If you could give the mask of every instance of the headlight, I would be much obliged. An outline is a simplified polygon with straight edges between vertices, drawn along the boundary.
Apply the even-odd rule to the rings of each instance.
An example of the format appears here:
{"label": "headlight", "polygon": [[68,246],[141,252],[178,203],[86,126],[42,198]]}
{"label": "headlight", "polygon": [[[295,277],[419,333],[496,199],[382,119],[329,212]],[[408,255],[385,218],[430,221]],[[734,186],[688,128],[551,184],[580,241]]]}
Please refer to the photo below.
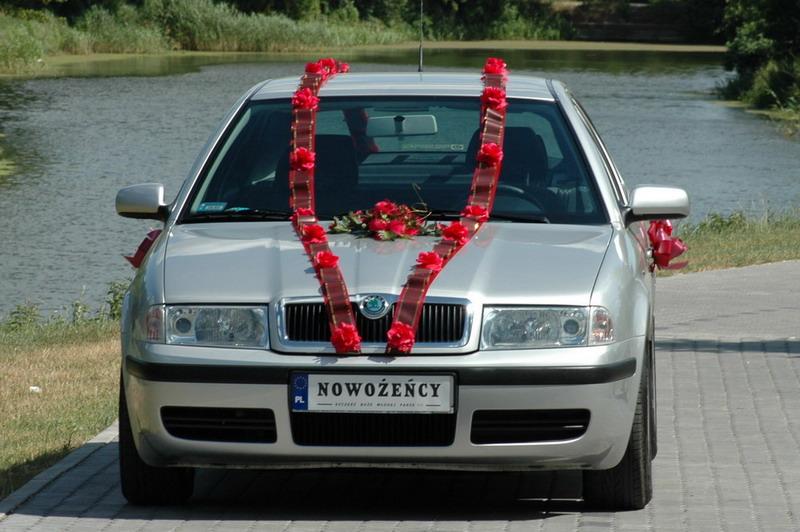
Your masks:
{"label": "headlight", "polygon": [[267,307],[225,306],[157,306],[150,308],[143,321],[141,338],[151,342],[164,342],[168,344],[225,347],[265,347],[267,343]]}
{"label": "headlight", "polygon": [[481,348],[486,350],[499,349],[523,349],[580,346],[613,342],[613,324],[607,309],[600,307],[484,307]]}

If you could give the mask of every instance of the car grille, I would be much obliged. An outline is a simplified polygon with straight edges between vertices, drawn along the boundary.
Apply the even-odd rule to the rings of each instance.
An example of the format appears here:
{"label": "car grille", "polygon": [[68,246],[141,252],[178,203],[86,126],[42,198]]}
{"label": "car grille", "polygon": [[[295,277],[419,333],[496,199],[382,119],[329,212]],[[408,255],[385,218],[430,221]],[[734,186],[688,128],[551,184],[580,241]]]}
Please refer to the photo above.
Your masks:
{"label": "car grille", "polygon": [[590,417],[590,411],[583,409],[573,410],[483,410],[475,411],[473,415],[471,435],[471,443],[478,444],[529,443],[575,439],[586,432]]}
{"label": "car grille", "polygon": [[161,416],[164,426],[169,434],[181,439],[226,442],[267,443],[274,443],[276,439],[276,427],[274,413],[271,409],[183,407],[168,406],[161,408]]}
{"label": "car grille", "polygon": [[396,414],[364,413],[291,413],[292,433],[295,444],[307,446],[447,446],[453,443],[455,431],[456,414]]}
{"label": "car grille", "polygon": [[[426,303],[423,308],[416,339],[419,343],[457,343],[463,338],[466,324],[466,306],[459,304]],[[330,332],[327,314],[324,304],[320,303],[289,303],[284,306],[285,332],[290,342],[330,342]],[[384,316],[378,319],[368,319],[361,314],[354,302],[353,310],[362,342],[371,342],[382,343],[386,341],[386,332],[391,325],[394,307]]]}

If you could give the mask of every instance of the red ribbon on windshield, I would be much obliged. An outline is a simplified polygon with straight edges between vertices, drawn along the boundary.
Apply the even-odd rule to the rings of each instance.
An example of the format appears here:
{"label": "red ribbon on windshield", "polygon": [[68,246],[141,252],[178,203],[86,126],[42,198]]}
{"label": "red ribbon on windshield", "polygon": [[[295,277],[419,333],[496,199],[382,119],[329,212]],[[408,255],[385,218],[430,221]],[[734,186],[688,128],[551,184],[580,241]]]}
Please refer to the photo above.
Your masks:
{"label": "red ribbon on windshield", "polygon": [[332,59],[322,59],[314,63],[308,63],[298,88],[292,98],[293,117],[289,172],[290,206],[293,211],[292,223],[314,268],[319,281],[331,328],[331,340],[337,353],[358,353],[361,348],[360,339],[347,288],[335,254],[330,250],[325,229],[317,223],[315,208],[314,177],[316,161],[315,145],[316,115],[319,103],[318,92],[326,81],[336,74],[349,72],[349,65]]}
{"label": "red ribbon on windshield", "polygon": [[[404,285],[396,306],[392,325],[387,333],[387,354],[408,354],[413,347],[421,312],[429,288],[443,268],[474,236],[490,215],[502,166],[506,110],[507,106],[505,88],[507,77],[506,63],[502,59],[488,58],[482,76],[484,87],[481,98],[480,147],[476,155],[476,165],[467,204],[461,214],[460,220],[442,228],[442,238],[431,251],[419,253],[417,262]],[[315,129],[319,88],[332,76],[340,72],[347,72],[349,67],[332,59],[325,59],[307,65],[299,87],[292,98],[293,112],[289,181],[293,224],[319,279],[331,329],[331,341],[338,354],[360,353],[361,341],[344,279],[338,264],[339,258],[330,251],[325,230],[317,222],[314,197],[315,143]]]}
{"label": "red ribbon on windshield", "polygon": [[424,302],[430,286],[450,260],[472,239],[480,228],[489,218],[493,205],[502,164],[503,153],[502,149],[504,136],[507,105],[505,87],[508,70],[505,62],[498,58],[488,58],[484,67],[483,74],[484,89],[481,98],[481,124],[479,149],[469,197],[459,220],[442,229],[442,238],[434,247],[432,252],[423,252],[418,256],[416,265],[406,281],[395,309],[393,323],[387,334],[387,354],[408,354],[413,347]]}

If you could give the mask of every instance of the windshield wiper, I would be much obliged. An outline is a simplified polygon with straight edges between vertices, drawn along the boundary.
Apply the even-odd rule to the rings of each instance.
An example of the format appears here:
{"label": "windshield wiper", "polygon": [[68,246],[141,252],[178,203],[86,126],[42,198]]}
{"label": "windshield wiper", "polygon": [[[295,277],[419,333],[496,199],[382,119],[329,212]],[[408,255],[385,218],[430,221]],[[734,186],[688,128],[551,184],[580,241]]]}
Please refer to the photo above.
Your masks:
{"label": "windshield wiper", "polygon": [[[549,219],[544,215],[530,214],[519,214],[497,213],[491,213],[490,220],[508,221],[524,223],[550,223]],[[449,219],[456,219],[460,218],[460,211],[448,210],[432,210],[430,218]]]}
{"label": "windshield wiper", "polygon": [[210,221],[282,221],[290,219],[291,213],[287,211],[264,209],[244,209],[234,208],[223,211],[215,212],[196,213],[183,219],[183,223],[194,223]]}

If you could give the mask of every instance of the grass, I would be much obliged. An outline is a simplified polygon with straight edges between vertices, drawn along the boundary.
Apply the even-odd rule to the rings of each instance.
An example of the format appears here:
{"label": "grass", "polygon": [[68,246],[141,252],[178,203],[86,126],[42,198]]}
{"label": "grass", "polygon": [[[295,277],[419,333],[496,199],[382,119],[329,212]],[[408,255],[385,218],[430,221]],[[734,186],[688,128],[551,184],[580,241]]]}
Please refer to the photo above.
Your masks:
{"label": "grass", "polygon": [[689,264],[679,272],[692,272],[753,265],[766,263],[800,259],[800,211],[782,213],[767,213],[758,218],[749,218],[739,211],[728,215],[712,214],[697,224],[681,224],[676,233],[688,245],[688,251],[676,261],[688,260]]}
{"label": "grass", "polygon": [[0,500],[42,470],[55,463],[72,450],[110,424],[117,416],[115,401],[119,371],[118,321],[104,320],[76,324],[52,323],[21,327],[12,332],[0,333],[0,456]]}
{"label": "grass", "polygon": [[0,500],[110,424],[117,416],[115,399],[120,368],[119,320],[122,299],[128,283],[124,280],[109,284],[105,306],[93,313],[79,300],[72,304],[69,319],[60,313],[44,320],[34,304],[19,304],[0,324],[0,455]]}

